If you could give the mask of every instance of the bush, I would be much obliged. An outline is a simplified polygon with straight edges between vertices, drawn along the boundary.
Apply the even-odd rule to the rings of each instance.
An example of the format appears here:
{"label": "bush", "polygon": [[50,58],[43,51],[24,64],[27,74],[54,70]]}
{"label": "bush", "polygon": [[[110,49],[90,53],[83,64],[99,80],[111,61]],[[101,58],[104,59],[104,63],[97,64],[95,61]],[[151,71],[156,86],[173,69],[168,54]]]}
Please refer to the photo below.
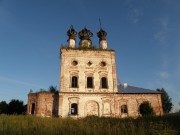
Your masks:
{"label": "bush", "polygon": [[155,114],[153,109],[151,105],[148,101],[143,102],[139,107],[139,110],[141,115],[144,116],[154,115]]}

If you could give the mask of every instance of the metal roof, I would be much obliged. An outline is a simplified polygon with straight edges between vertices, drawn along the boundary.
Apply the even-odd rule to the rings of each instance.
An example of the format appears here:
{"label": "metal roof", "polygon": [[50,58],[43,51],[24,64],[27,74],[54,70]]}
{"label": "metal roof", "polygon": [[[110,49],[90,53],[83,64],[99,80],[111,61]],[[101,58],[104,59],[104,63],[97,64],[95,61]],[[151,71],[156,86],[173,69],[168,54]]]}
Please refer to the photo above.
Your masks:
{"label": "metal roof", "polygon": [[153,90],[141,88],[128,85],[127,86],[123,85],[119,85],[117,86],[118,88],[118,93],[123,94],[156,94],[160,93],[160,92]]}

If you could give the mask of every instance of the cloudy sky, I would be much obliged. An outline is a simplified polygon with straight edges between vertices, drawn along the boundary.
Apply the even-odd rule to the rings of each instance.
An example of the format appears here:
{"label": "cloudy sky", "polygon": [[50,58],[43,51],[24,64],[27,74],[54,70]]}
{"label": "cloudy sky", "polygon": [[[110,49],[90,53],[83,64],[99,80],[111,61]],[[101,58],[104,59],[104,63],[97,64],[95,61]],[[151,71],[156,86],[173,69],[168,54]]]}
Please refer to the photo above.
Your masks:
{"label": "cloudy sky", "polygon": [[[51,84],[59,88],[60,64],[59,49],[61,45],[67,44],[67,37],[66,33],[72,23],[77,32],[86,26],[94,35],[92,39],[93,45],[98,46],[98,39],[96,34],[99,29],[99,18],[101,18],[102,26],[107,33],[108,47],[116,50],[116,63],[118,79],[121,83],[127,83],[134,86],[151,89],[164,88],[171,97],[176,109],[180,107],[178,104],[180,101],[180,31],[180,0],[91,0],[6,0],[0,0],[0,101],[5,100],[8,102],[12,99],[19,99],[27,103],[27,95],[30,90],[37,91],[41,88],[47,89]],[[77,37],[77,45],[79,40]]]}

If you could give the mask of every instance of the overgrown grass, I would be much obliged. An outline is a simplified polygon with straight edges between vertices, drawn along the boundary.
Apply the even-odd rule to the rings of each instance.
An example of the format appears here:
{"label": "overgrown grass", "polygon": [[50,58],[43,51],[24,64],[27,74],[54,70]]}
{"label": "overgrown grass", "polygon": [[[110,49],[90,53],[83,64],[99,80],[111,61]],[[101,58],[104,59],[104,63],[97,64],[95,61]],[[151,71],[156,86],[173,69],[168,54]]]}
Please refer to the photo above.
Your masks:
{"label": "overgrown grass", "polygon": [[180,134],[180,115],[178,112],[177,114],[173,114],[164,116],[152,117],[147,117],[134,119],[130,118],[123,119],[115,118],[106,118],[92,117],[88,117],[76,120],[67,118],[68,119],[58,118],[47,118],[28,116],[4,115],[0,115],[0,135],[176,135]]}

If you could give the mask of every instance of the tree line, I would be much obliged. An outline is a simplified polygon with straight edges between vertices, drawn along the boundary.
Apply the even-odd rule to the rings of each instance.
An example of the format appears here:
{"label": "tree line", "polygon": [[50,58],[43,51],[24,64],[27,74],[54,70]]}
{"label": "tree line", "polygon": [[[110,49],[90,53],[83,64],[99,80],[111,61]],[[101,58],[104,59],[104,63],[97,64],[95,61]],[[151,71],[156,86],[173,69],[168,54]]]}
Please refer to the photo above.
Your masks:
{"label": "tree line", "polygon": [[26,114],[27,106],[28,105],[24,105],[23,101],[17,100],[18,99],[13,99],[8,103],[5,101],[1,101],[0,104],[0,114]]}

